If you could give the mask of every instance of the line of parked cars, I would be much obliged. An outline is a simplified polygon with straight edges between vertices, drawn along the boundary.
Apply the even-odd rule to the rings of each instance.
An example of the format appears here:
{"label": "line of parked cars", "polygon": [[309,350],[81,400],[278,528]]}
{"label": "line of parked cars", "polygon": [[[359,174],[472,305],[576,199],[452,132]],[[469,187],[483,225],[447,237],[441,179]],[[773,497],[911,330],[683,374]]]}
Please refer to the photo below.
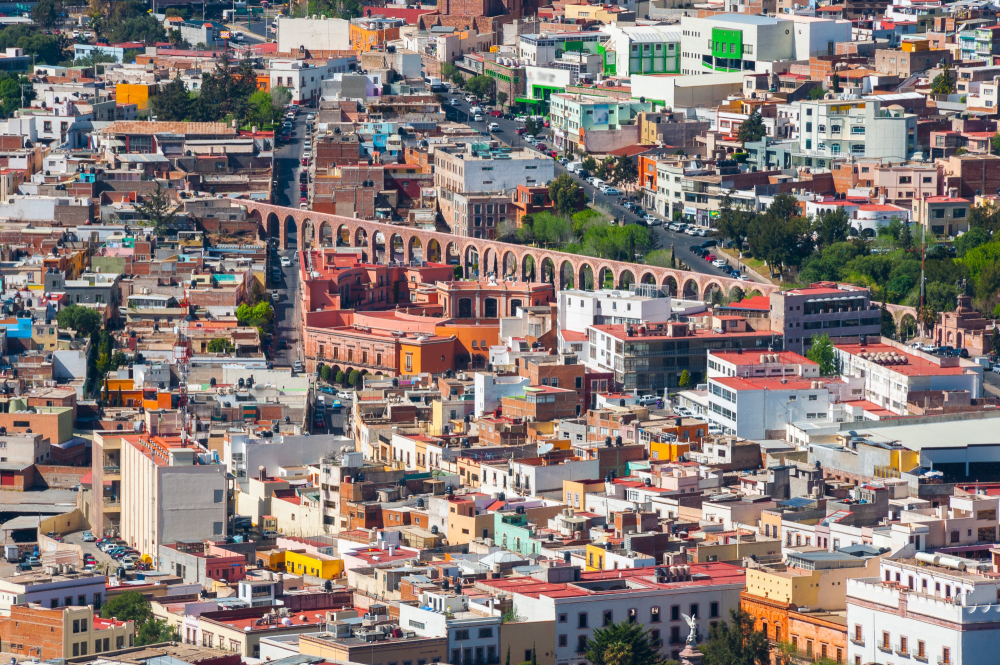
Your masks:
{"label": "line of parked cars", "polygon": [[931,344],[926,344],[915,342],[912,346],[916,349],[923,352],[931,354],[938,355],[945,357],[952,357],[969,358],[968,350],[964,348],[956,348],[952,346],[938,346]]}
{"label": "line of parked cars", "polygon": [[727,260],[719,257],[714,254],[710,248],[717,247],[717,241],[713,240],[707,240],[702,243],[690,247],[692,253],[709,262],[714,266],[723,270],[733,279],[744,280],[750,280],[747,276],[743,274],[737,269],[730,266]]}
{"label": "line of parked cars", "polygon": [[140,553],[126,544],[125,542],[119,539],[109,537],[96,540],[97,547],[116,561],[126,570],[131,570],[135,569],[140,560]]}

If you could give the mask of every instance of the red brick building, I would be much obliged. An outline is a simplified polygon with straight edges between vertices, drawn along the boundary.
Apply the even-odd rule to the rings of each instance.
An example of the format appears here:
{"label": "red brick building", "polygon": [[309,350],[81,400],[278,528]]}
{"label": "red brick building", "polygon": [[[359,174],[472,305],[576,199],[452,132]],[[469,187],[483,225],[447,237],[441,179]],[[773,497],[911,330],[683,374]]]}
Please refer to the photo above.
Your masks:
{"label": "red brick building", "polygon": [[575,390],[564,388],[554,388],[550,386],[530,386],[525,389],[525,396],[509,396],[502,397],[502,415],[512,418],[531,418],[536,421],[548,421],[560,418],[571,418],[577,416],[577,395]]}

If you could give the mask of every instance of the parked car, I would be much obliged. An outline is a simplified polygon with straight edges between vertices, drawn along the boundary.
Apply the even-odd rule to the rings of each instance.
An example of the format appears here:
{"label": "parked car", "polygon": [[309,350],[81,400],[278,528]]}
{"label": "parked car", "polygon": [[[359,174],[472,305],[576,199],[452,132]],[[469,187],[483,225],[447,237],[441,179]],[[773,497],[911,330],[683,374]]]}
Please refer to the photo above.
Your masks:
{"label": "parked car", "polygon": [[717,259],[717,258],[714,254],[708,253],[703,258],[707,261],[711,262]]}
{"label": "parked car", "polygon": [[644,406],[655,405],[660,397],[654,394],[639,396],[636,403],[640,406]]}
{"label": "parked car", "polygon": [[264,539],[276,538],[280,535],[277,531],[269,530],[264,530],[260,533]]}
{"label": "parked car", "polygon": [[491,117],[501,118],[503,115],[502,111],[495,109],[488,111],[488,113]]}
{"label": "parked car", "polygon": [[722,259],[716,259],[712,261],[712,265],[719,268],[723,268],[727,266],[728,265],[726,261]]}
{"label": "parked car", "polygon": [[83,531],[82,538],[83,542],[95,542],[96,538],[91,531]]}
{"label": "parked car", "polygon": [[488,126],[488,131],[491,132],[501,132],[500,126],[495,122],[491,122]]}

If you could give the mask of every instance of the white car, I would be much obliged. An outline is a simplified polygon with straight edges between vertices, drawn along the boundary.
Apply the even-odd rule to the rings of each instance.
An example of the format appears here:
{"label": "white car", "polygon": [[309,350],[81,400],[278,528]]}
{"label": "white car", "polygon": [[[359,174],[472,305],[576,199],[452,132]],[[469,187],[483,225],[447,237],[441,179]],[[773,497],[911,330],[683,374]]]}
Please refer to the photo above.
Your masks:
{"label": "white car", "polygon": [[713,261],[712,260],[712,265],[719,268],[723,268],[727,266],[728,265],[726,261],[722,259],[717,259]]}
{"label": "white car", "polygon": [[491,122],[488,126],[488,131],[493,132],[499,132],[500,130],[500,126],[495,122]]}
{"label": "white car", "polygon": [[479,106],[475,106],[471,108],[470,109],[470,114],[483,114],[484,110],[480,107]]}
{"label": "white car", "polygon": [[480,114],[475,114],[473,117],[473,121],[476,122],[482,122],[484,117]]}
{"label": "white car", "polygon": [[655,405],[658,399],[658,396],[654,394],[645,395],[638,397],[637,402],[638,405],[643,406]]}
{"label": "white car", "polygon": [[307,114],[307,121],[311,121],[314,120],[315,116],[315,114],[314,113],[311,113]]}
{"label": "white car", "polygon": [[280,262],[282,267],[289,267],[291,264],[289,257],[281,257]]}
{"label": "white car", "polygon": [[708,233],[708,229],[704,228],[702,228],[697,230],[696,235],[699,237],[706,237]]}
{"label": "white car", "polygon": [[685,417],[692,417],[692,412],[685,407],[677,407],[673,409],[675,414]]}

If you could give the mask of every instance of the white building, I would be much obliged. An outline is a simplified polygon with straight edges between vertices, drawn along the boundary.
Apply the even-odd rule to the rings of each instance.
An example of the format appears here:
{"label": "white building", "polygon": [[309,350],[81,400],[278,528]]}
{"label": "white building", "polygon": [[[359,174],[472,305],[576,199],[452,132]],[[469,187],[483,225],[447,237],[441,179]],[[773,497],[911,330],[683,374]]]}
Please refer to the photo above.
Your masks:
{"label": "white building", "polygon": [[565,460],[557,464],[541,464],[541,458],[531,458],[531,460],[516,460],[501,462],[483,462],[480,472],[481,483],[479,491],[488,494],[496,494],[500,492],[536,497],[544,493],[562,491],[564,480],[587,480],[599,477],[599,463],[598,459],[586,460]]}
{"label": "white building", "polygon": [[313,51],[345,51],[351,49],[350,38],[350,21],[336,18],[296,18],[281,16],[276,20],[278,49],[278,53],[294,53],[302,49]]}
{"label": "white building", "polygon": [[[788,424],[800,421],[822,421],[827,419],[831,406],[842,400],[858,399],[863,389],[861,379],[852,380],[808,378],[743,378],[735,377],[709,377],[708,382],[709,420],[721,426],[725,433],[748,439],[783,438]],[[851,395],[852,389],[859,394]]]}
{"label": "white building", "polygon": [[972,399],[982,397],[983,387],[983,369],[981,365],[961,358],[940,357],[918,352],[901,344],[886,340],[881,343],[863,344],[835,344],[834,348],[844,376],[862,378],[864,382],[864,398],[899,415],[908,414],[906,406],[909,392],[926,391],[967,391]]}
{"label": "white building", "polygon": [[918,553],[915,558],[881,561],[879,578],[848,579],[846,589],[847,599],[848,663],[918,662],[956,665],[993,662],[996,657],[996,643],[1000,638],[1000,579],[990,563],[924,553]]}
{"label": "white building", "polygon": [[[322,96],[322,88],[321,84],[323,80],[332,78],[335,74],[348,72],[356,59],[352,57],[332,59],[325,63],[318,64],[314,61],[294,60],[271,60],[269,66],[270,82],[271,88],[281,86],[290,90],[292,102],[298,104],[307,103]],[[296,21],[306,21],[306,19],[292,19]]]}
{"label": "white building", "polygon": [[[596,51],[597,44],[604,41],[607,37],[604,33],[597,31],[591,32],[580,32],[529,34],[523,34],[519,36],[517,57],[528,64],[540,67],[548,66],[557,58],[557,54],[566,51],[566,42],[578,42],[586,45],[582,47],[585,51]],[[591,44],[589,49],[586,44]]]}
{"label": "white building", "polygon": [[529,378],[516,375],[497,375],[493,373],[476,372],[474,376],[475,404],[475,416],[478,418],[500,406],[502,396],[524,395],[524,387],[530,385]]}
{"label": "white building", "polygon": [[737,72],[750,70],[760,72],[773,71],[774,62],[794,60],[808,60],[811,56],[834,55],[836,42],[851,42],[851,22],[795,16],[778,18],[744,14],[724,14],[701,18],[684,16],[681,20],[682,46],[681,75],[697,75],[721,72]]}
{"label": "white building", "polygon": [[485,141],[481,143],[470,143],[463,148],[438,148],[434,153],[434,182],[437,187],[459,193],[484,192],[497,192],[508,193],[519,185],[530,187],[542,186],[554,178],[554,160],[538,151],[526,149],[508,150]]}
{"label": "white building", "polygon": [[674,576],[657,578],[653,567],[618,570],[613,577],[606,572],[582,572],[576,580],[554,584],[530,576],[481,581],[494,590],[511,594],[516,613],[539,621],[550,621],[555,623],[556,642],[554,646],[555,665],[575,665],[585,661],[582,655],[595,630],[615,622],[636,621],[651,631],[651,639],[663,643],[662,655],[677,660],[689,631],[681,618],[682,613],[696,618],[696,635],[700,643],[708,638],[710,624],[729,618],[730,609],[738,609],[745,576],[741,568],[723,563],[708,563],[676,567]]}
{"label": "white building", "polygon": [[93,605],[95,609],[102,607],[106,586],[106,578],[88,573],[72,573],[53,575],[34,571],[27,574],[0,579],[0,616],[10,616],[10,608],[14,605],[25,605],[29,603],[37,603],[46,608],[50,608],[79,605]]}
{"label": "white building", "polygon": [[901,106],[884,104],[876,100],[852,100],[824,99],[799,102],[798,144],[797,159],[812,158],[827,159],[852,156],[858,157],[906,160],[916,148],[917,114],[906,113]]}
{"label": "white building", "polygon": [[558,292],[559,302],[558,307],[559,329],[577,332],[586,332],[588,326],[610,324],[639,325],[643,323],[662,323],[670,320],[673,311],[672,307],[673,299],[654,285],[634,285],[634,290],[603,289],[596,291],[566,290]]}
{"label": "white building", "polygon": [[499,610],[494,617],[469,611],[469,596],[443,591],[439,592],[424,592],[419,607],[400,604],[399,626],[404,630],[411,630],[421,637],[448,637],[449,663],[471,665],[475,663],[499,663],[499,635],[501,620]]}
{"label": "white building", "polygon": [[785,377],[819,378],[819,365],[805,357],[793,352],[744,353],[740,351],[717,351],[712,350],[708,351],[707,372],[708,378],[719,377],[762,378]]}
{"label": "white building", "polygon": [[640,74],[677,74],[680,70],[681,29],[673,26],[635,26],[621,27],[616,24],[603,26],[602,31],[609,35],[604,47],[615,52],[615,71],[618,76],[628,76]]}

